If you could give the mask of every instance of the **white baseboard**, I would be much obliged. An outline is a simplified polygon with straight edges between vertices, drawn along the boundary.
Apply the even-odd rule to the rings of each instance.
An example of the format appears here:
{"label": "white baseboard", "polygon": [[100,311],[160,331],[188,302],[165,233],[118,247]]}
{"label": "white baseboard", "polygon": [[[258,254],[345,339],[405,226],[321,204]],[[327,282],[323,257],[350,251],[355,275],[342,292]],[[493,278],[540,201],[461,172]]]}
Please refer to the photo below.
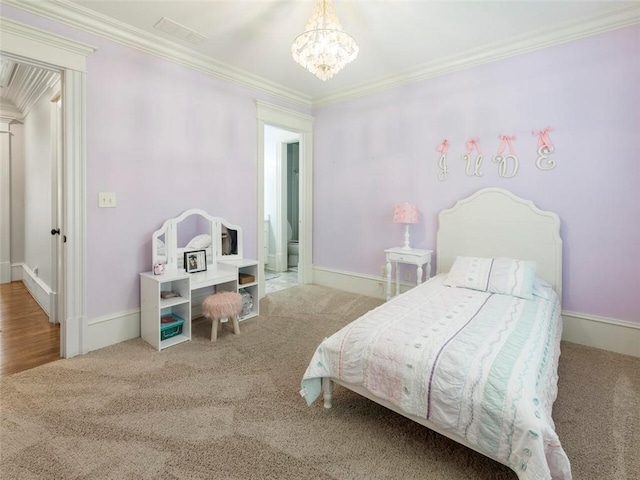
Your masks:
{"label": "white baseboard", "polygon": [[266,268],[271,270],[275,270],[276,261],[276,257],[275,254],[269,254],[267,257],[267,266]]}
{"label": "white baseboard", "polygon": [[640,357],[640,324],[573,312],[563,311],[563,340],[619,353]]}
{"label": "white baseboard", "polygon": [[51,288],[40,278],[25,264],[19,264],[17,267],[21,269],[21,274],[18,274],[31,295],[45,312],[49,317],[52,310],[52,302],[54,301],[54,297]]}
{"label": "white baseboard", "polygon": [[84,353],[102,348],[135,338],[140,336],[140,309],[136,309],[108,315],[92,319],[87,322],[87,327],[85,331],[84,348]]}
{"label": "white baseboard", "polygon": [[[379,277],[314,266],[313,269],[313,283],[315,284],[376,298],[386,299],[386,285],[387,279],[384,277]],[[401,282],[400,286],[401,292],[408,291],[413,285]],[[392,288],[395,288],[395,281],[392,281]]]}
{"label": "white baseboard", "polygon": [[10,283],[12,280],[12,270],[10,262],[0,262],[0,283]]}
{"label": "white baseboard", "polygon": [[[573,312],[563,311],[563,340],[570,342],[624,354],[640,357],[640,324]],[[313,283],[371,297],[382,299],[386,298],[386,278],[348,272],[313,266]],[[405,291],[411,288],[411,284],[401,283],[401,291]]]}
{"label": "white baseboard", "polygon": [[11,265],[11,281],[21,281],[23,278],[23,264],[21,263],[14,263],[12,264]]}

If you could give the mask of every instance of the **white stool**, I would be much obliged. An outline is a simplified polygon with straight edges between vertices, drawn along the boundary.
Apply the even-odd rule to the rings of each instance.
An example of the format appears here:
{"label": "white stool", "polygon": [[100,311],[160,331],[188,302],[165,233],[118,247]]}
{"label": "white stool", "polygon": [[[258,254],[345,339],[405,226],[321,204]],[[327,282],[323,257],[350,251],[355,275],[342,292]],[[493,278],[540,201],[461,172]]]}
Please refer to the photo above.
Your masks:
{"label": "white stool", "polygon": [[204,316],[212,320],[211,341],[216,341],[218,330],[221,326],[220,320],[224,319],[229,319],[233,326],[234,334],[239,335],[240,333],[238,318],[242,310],[242,296],[236,292],[219,292],[209,296],[203,301],[202,310]]}

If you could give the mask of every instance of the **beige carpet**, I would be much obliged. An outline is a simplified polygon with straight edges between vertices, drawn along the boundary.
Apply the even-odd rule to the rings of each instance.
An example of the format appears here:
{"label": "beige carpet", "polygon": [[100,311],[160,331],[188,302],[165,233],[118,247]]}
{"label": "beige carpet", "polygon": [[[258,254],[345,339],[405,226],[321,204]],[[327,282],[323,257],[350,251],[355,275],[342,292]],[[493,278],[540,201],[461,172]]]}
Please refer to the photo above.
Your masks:
{"label": "beige carpet", "polygon": [[[344,324],[378,305],[381,301],[317,286],[301,286],[271,294],[261,305],[261,317],[242,323],[242,335],[236,336],[225,330],[216,343],[209,343],[210,325],[202,321],[195,322],[193,340],[157,353],[140,338],[69,360],[62,360],[1,379],[0,477],[4,479],[473,479],[516,479],[511,470],[337,386],[332,410],[326,410],[318,403],[308,408],[299,394],[301,377],[318,342]],[[554,413],[560,437],[573,465],[574,479],[640,479],[640,359],[565,343],[561,357],[559,394]]]}

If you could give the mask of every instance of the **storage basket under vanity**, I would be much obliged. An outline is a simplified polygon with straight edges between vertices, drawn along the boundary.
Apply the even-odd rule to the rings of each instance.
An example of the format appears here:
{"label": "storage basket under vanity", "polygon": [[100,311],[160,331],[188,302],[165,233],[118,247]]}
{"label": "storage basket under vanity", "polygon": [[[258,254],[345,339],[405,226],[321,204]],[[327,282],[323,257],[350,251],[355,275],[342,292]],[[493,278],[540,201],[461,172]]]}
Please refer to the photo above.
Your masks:
{"label": "storage basket under vanity", "polygon": [[161,340],[165,340],[167,339],[181,334],[183,329],[184,319],[174,314],[162,315],[161,319],[160,336]]}
{"label": "storage basket under vanity", "polygon": [[242,310],[240,316],[243,317],[247,315],[252,312],[253,308],[253,295],[245,289],[240,289],[239,292],[242,297]]}

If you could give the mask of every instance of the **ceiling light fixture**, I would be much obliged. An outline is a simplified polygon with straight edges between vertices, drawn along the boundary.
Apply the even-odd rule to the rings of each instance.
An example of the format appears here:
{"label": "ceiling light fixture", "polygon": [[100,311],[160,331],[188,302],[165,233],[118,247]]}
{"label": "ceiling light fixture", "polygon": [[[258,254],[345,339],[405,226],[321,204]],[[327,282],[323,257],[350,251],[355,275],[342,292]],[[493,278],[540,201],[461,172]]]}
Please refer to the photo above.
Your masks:
{"label": "ceiling light fixture", "polygon": [[293,43],[291,49],[292,55],[295,61],[319,78],[324,81],[331,78],[345,66],[357,57],[359,48],[354,39],[344,31],[334,11],[333,0],[317,0],[315,9],[308,22],[303,33],[298,36]]}

